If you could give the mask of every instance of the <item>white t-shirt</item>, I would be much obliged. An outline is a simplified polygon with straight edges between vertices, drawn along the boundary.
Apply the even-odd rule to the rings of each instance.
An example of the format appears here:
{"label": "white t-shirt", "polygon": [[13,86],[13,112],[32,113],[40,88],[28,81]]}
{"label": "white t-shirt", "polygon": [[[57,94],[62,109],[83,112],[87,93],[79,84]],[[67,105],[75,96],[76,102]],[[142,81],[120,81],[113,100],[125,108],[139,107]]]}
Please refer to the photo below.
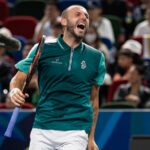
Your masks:
{"label": "white t-shirt", "polygon": [[104,37],[110,39],[110,40],[113,44],[115,41],[113,29],[111,23],[108,19],[103,17],[99,23],[97,28],[98,34],[99,32],[100,37]]}
{"label": "white t-shirt", "polygon": [[146,34],[150,34],[150,25],[147,20],[146,20],[142,22],[137,25],[134,31],[133,35],[136,36],[141,36]]}

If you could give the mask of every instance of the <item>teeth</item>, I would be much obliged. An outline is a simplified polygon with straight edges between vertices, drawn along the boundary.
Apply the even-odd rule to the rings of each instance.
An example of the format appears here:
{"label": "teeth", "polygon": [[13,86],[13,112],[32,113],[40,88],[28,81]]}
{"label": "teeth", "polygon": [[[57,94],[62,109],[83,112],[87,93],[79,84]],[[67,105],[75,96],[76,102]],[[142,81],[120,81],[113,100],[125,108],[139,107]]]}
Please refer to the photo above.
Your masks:
{"label": "teeth", "polygon": [[79,25],[81,25],[85,26],[85,24],[83,23],[79,23]]}
{"label": "teeth", "polygon": [[84,23],[80,23],[76,26],[79,28],[83,30],[85,28],[85,24]]}

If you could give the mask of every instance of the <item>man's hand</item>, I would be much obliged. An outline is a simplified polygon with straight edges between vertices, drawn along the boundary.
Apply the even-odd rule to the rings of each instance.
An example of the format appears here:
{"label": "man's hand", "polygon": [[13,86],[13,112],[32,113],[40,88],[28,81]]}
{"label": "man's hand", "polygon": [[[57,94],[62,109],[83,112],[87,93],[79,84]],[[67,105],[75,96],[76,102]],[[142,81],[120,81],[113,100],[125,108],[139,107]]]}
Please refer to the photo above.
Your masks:
{"label": "man's hand", "polygon": [[93,140],[89,139],[88,144],[88,150],[99,150],[99,149],[96,143],[95,144],[95,140],[91,139]]}
{"label": "man's hand", "polygon": [[19,107],[23,105],[25,101],[25,98],[30,96],[27,94],[23,94],[21,90],[18,88],[13,88],[10,92],[9,94],[10,100],[13,104],[14,105]]}
{"label": "man's hand", "polygon": [[131,94],[128,95],[124,98],[128,101],[135,102],[135,103],[139,103],[140,101],[139,97],[135,95]]}

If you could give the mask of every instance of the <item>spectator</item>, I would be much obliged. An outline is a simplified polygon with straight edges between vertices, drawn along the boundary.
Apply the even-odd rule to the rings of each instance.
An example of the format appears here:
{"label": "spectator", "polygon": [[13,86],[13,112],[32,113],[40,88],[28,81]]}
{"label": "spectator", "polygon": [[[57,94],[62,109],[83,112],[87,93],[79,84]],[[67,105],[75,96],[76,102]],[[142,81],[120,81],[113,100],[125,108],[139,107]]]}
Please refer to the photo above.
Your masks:
{"label": "spectator", "polygon": [[150,101],[150,89],[142,85],[142,80],[145,70],[145,68],[143,66],[139,65],[135,65],[131,67],[129,71],[129,83],[121,85],[117,90],[115,94],[114,99],[115,100],[119,101],[120,100],[127,101],[131,103],[132,103],[139,108],[147,107],[147,106]]}
{"label": "spectator", "polygon": [[60,24],[60,19],[57,19],[55,23],[53,24],[52,28],[53,32],[53,36],[56,38],[57,37],[63,32],[61,22]]}
{"label": "spectator", "polygon": [[24,47],[22,51],[22,56],[24,60],[28,54],[35,43],[34,41],[30,40],[29,40],[25,43]]}
{"label": "spectator", "polygon": [[118,55],[117,64],[118,62],[115,73],[113,77],[113,81],[122,80],[128,80],[129,78],[129,71],[131,66],[135,64],[139,64],[143,62],[142,61],[140,54],[141,56],[142,50],[142,45],[138,42],[134,40],[129,40],[125,42],[122,46],[120,51]]}
{"label": "spectator", "polygon": [[[37,81],[37,79],[38,77],[36,73],[33,76],[27,89],[27,92],[29,96],[26,99],[26,101],[24,105],[23,104],[23,108],[33,108],[35,105],[35,108],[38,102],[39,94],[38,86]],[[35,43],[34,41],[30,40],[28,40],[24,46],[22,53],[23,59],[25,59],[33,46]],[[15,106],[10,102],[10,98],[8,95],[6,98],[6,108],[12,108]]]}
{"label": "spectator", "polygon": [[150,34],[150,9],[149,7],[146,11],[145,17],[146,19],[137,25],[134,31],[133,35],[136,36],[142,36],[146,34]]}
{"label": "spectator", "polygon": [[[14,74],[14,66],[7,61],[6,60],[5,58],[6,54],[5,56],[6,51],[10,51],[17,50],[20,48],[20,42],[14,38],[8,36],[10,35],[8,33],[7,35],[7,31],[9,30],[5,29],[6,32],[3,32],[5,31],[3,29],[1,34],[1,28],[0,31],[0,102],[5,102],[5,99],[7,94],[9,90],[9,83],[11,79]],[[3,33],[6,33],[6,34],[5,34]]]}
{"label": "spectator", "polygon": [[48,1],[45,8],[44,13],[44,15],[40,22],[38,23],[35,29],[34,37],[34,41],[38,41],[41,37],[43,34],[47,36],[53,35],[52,28],[52,26],[56,21],[60,15],[60,13],[57,2],[53,0],[54,1]]}
{"label": "spectator", "polygon": [[91,21],[91,24],[97,28],[97,31],[100,37],[104,37],[109,39],[112,43],[115,43],[115,39],[113,29],[110,21],[106,18],[102,16],[102,13],[103,11],[101,6],[100,3],[92,2],[94,3],[89,4],[89,13]]}
{"label": "spectator", "polygon": [[57,19],[55,23],[52,25],[52,29],[53,35],[48,36],[47,35],[46,42],[52,39],[56,39],[57,36],[61,34],[63,30],[60,22],[60,19]]}
{"label": "spectator", "polygon": [[86,43],[95,48],[103,52],[107,61],[109,60],[109,51],[107,47],[100,39],[100,37],[97,31],[96,27],[95,27],[92,25],[91,25],[88,30],[86,34],[84,39],[85,43]]}

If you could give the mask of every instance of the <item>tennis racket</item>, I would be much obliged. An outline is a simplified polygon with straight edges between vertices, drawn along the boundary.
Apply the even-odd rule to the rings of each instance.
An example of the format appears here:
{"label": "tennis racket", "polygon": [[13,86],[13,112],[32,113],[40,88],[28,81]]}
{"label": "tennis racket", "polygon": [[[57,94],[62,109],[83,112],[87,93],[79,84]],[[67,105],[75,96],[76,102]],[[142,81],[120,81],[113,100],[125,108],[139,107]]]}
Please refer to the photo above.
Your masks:
{"label": "tennis racket", "polygon": [[[29,69],[26,80],[23,87],[22,92],[25,94],[29,84],[34,73],[35,68],[38,62],[38,60],[42,51],[44,44],[46,36],[44,35],[43,35],[37,47],[34,57],[33,56],[32,62]],[[13,113],[9,122],[8,126],[4,135],[6,137],[11,137],[12,133],[13,130],[17,119],[18,115],[20,111],[20,107],[15,107],[15,110],[14,108]]]}

